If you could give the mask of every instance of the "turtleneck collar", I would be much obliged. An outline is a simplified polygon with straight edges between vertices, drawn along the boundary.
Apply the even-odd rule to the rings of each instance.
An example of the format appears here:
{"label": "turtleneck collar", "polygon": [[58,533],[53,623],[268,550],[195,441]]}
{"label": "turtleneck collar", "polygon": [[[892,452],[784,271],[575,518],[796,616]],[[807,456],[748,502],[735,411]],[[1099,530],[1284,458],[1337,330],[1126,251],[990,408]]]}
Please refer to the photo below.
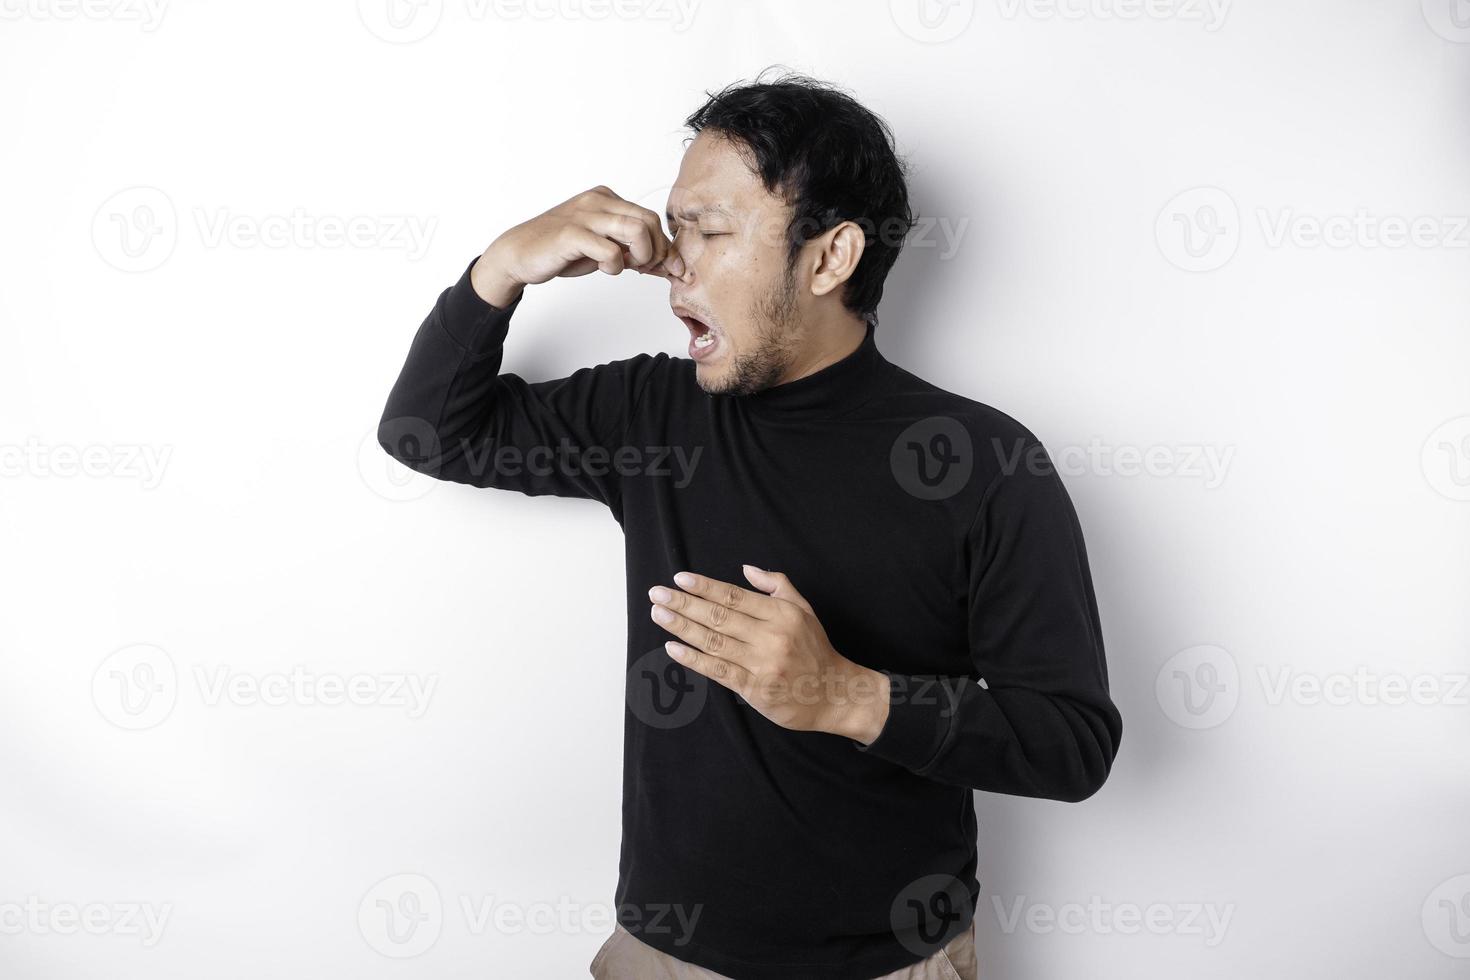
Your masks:
{"label": "turtleneck collar", "polygon": [[855,350],[841,359],[804,377],[748,395],[715,397],[736,399],[738,405],[763,418],[830,417],[856,407],[869,399],[873,394],[872,386],[876,379],[876,369],[884,360],[875,343],[875,323],[868,321],[864,338]]}

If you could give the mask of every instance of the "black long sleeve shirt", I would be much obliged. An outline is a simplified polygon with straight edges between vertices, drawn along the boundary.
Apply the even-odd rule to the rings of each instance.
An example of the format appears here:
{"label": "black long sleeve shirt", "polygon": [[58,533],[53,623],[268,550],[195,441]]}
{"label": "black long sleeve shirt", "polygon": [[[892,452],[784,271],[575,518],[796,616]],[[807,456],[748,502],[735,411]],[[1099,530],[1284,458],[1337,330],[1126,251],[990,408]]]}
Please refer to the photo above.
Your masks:
{"label": "black long sleeve shirt", "polygon": [[[709,395],[699,388],[690,359],[640,354],[534,384],[501,369],[503,342],[523,296],[504,309],[485,303],[470,286],[470,263],[421,324],[386,406],[378,436],[385,449],[408,466],[447,480],[526,493],[592,498],[606,505],[625,533],[627,614],[622,841],[616,896],[619,918],[641,940],[680,959],[741,980],[871,978],[919,961],[970,923],[979,892],[973,790],[1074,802],[1094,794],[1108,775],[1121,735],[1121,718],[1110,698],[1098,613],[1081,531],[1071,501],[1036,437],[994,408],[938,389],[883,358],[871,326],[856,352],[806,377],[748,396]],[[869,746],[833,734],[789,731],[766,720],[731,691],[675,664],[662,650],[669,635],[650,619],[647,590],[685,569],[746,587],[745,563],[785,573],[809,602],[840,655],[889,675],[892,692],[887,724]]]}

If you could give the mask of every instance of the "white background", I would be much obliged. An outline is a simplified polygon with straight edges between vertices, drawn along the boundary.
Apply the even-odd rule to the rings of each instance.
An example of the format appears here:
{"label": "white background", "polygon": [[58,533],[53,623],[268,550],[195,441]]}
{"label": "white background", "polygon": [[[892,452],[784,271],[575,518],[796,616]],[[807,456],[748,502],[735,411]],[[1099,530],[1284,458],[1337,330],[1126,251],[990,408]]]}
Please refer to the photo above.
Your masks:
{"label": "white background", "polygon": [[[1467,705],[1470,455],[1467,310],[1470,5],[1412,0],[1151,0],[978,0],[841,3],[628,1],[617,9],[426,0],[390,21],[384,0],[327,4],[0,1],[0,268],[0,975],[7,978],[578,977],[609,928],[618,839],[624,587],[620,532],[600,505],[422,483],[385,459],[371,436],[411,336],[438,294],[498,232],[598,182],[660,210],[682,149],[681,121],[711,89],[779,62],[842,83],[891,123],[912,166],[915,207],[933,223],[900,259],[881,310],[880,349],[900,366],[1022,419],[1058,457],[1086,532],[1124,737],[1110,782],[1077,806],[980,794],[981,974],[988,978],[1460,977],[1470,957],[1470,709]],[[685,342],[660,282],[628,274],[537,287],[517,314],[506,367],[536,379]],[[310,680],[274,705],[251,692],[298,670]],[[389,933],[380,899],[401,911],[420,899],[419,929]],[[366,704],[315,703],[360,674]],[[403,678],[431,685],[425,705],[391,689]],[[161,934],[132,922],[131,906],[165,918]]]}

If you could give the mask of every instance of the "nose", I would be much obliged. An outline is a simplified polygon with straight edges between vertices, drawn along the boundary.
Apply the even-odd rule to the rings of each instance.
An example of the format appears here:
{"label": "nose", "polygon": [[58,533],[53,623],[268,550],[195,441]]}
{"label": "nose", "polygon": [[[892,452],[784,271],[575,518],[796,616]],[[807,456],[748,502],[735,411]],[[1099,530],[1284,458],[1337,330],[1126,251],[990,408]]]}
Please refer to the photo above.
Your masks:
{"label": "nose", "polygon": [[671,277],[687,284],[692,280],[694,263],[696,256],[690,254],[688,243],[688,236],[676,231],[672,239],[668,255],[665,260],[664,267],[670,272]]}

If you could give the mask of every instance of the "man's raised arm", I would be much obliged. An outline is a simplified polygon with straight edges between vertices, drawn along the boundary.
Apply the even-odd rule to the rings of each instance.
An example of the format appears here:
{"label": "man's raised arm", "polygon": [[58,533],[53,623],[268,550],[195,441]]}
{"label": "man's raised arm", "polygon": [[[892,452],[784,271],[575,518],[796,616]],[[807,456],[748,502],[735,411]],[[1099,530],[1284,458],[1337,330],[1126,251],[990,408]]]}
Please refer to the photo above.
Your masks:
{"label": "man's raised arm", "polygon": [[609,464],[656,358],[646,355],[577,370],[565,379],[532,383],[500,371],[508,326],[527,286],[598,271],[615,276],[628,269],[661,276],[684,272],[654,213],[623,199],[607,188],[597,186],[500,235],[439,298],[415,336],[403,368],[387,400],[377,434],[385,451],[407,466],[437,478],[476,486],[597,499],[618,510],[616,483]]}

